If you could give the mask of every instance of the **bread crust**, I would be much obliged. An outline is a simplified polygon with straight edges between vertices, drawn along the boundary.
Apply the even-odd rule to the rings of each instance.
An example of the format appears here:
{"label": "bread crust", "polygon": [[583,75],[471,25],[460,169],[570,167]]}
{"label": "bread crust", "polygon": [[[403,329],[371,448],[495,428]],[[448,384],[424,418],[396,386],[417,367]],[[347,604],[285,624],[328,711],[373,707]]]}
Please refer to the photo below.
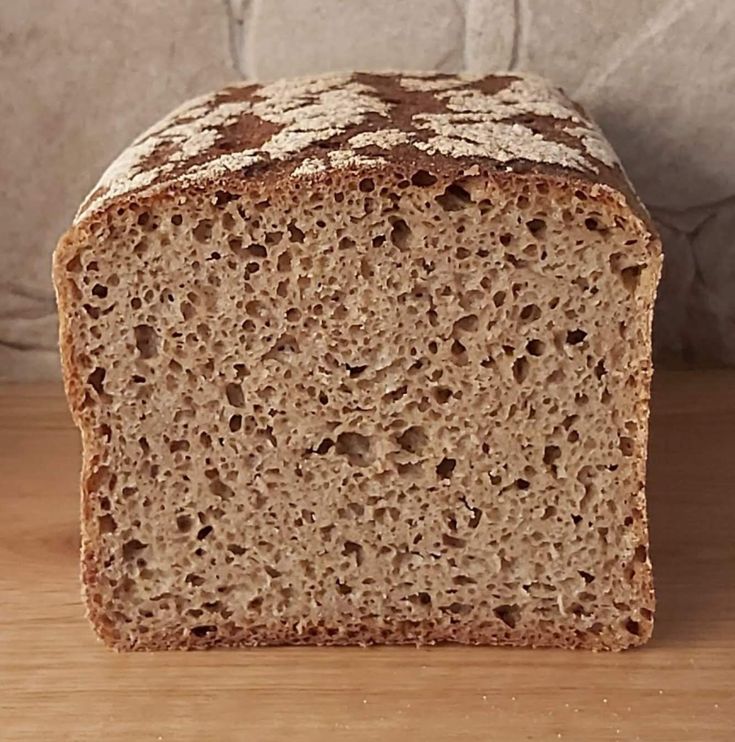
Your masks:
{"label": "bread crust", "polygon": [[561,89],[534,75],[513,72],[480,76],[433,73],[351,73],[279,81],[270,85],[248,84],[234,85],[186,103],[142,134],[113,162],[78,211],[74,224],[92,221],[95,215],[148,195],[173,193],[225,179],[258,181],[264,191],[271,180],[293,175],[298,179],[342,168],[367,171],[376,166],[425,167],[441,171],[461,166],[465,171],[475,164],[499,173],[510,172],[581,178],[584,182],[602,184],[624,195],[629,207],[652,228],[650,218],[635,194],[612,148],[587,113],[566,97]]}

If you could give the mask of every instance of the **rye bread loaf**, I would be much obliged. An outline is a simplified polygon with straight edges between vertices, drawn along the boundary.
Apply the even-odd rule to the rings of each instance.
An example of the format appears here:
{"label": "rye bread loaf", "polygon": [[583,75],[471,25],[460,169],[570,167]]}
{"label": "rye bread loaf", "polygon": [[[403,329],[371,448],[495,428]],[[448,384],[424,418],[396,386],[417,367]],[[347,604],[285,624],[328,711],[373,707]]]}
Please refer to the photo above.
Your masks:
{"label": "rye bread loaf", "polygon": [[644,496],[652,309],[661,260],[659,240],[607,142],[583,111],[541,78],[514,75],[356,74],[233,86],[186,104],[138,138],[106,172],[55,251],[54,276],[60,310],[62,363],[70,408],[82,434],[82,572],[89,617],[105,643],[120,650],[270,644],[465,643],[622,649],[649,639],[654,607]]}

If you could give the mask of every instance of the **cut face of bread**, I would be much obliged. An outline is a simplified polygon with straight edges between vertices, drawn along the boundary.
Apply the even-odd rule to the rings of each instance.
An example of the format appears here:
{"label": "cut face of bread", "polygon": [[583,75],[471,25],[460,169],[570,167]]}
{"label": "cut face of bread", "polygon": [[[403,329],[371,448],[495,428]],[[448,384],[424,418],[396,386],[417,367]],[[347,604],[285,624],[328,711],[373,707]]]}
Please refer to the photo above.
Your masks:
{"label": "cut face of bread", "polygon": [[109,170],[58,247],[55,262],[64,370],[70,406],[83,435],[82,511],[83,575],[90,618],[105,643],[120,649],[194,648],[217,645],[453,642],[618,649],[644,642],[652,632],[653,600],[644,497],[651,312],[660,263],[659,241],[598,131],[554,89],[533,78],[359,75],[229,89],[183,108],[139,139]]}

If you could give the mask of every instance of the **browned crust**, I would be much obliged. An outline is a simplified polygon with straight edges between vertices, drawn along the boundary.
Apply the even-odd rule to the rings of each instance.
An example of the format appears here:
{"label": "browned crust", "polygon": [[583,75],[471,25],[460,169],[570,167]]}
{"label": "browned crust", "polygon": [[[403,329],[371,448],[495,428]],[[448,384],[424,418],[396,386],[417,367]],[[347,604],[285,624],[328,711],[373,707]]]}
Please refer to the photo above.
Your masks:
{"label": "browned crust", "polygon": [[[490,149],[482,156],[453,156],[437,153],[428,155],[412,143],[386,148],[371,146],[360,150],[360,155],[381,157],[394,166],[407,169],[415,166],[444,170],[459,165],[464,168],[477,164],[496,172],[540,174],[565,178],[575,177],[585,182],[604,184],[622,194],[632,210],[652,228],[650,217],[634,193],[628,180],[619,164],[609,164],[585,152],[579,138],[570,133],[578,125],[594,129],[595,125],[582,107],[567,98],[562,90],[548,85],[549,100],[560,104],[575,121],[537,113],[530,109],[503,119],[504,123],[522,125],[545,142],[565,145],[585,156],[586,167],[568,167],[552,162],[524,159],[499,160]],[[237,179],[263,183],[295,172],[306,160],[323,159],[329,153],[344,150],[349,139],[358,134],[393,129],[409,133],[416,142],[426,142],[431,134],[417,125],[416,114],[447,113],[447,104],[437,91],[411,91],[401,85],[402,76],[394,73],[354,73],[349,81],[365,86],[372,97],[388,108],[389,114],[366,113],[358,123],[346,125],[342,131],[320,139],[279,160],[262,153],[258,162],[244,167],[234,174]],[[217,142],[192,155],[184,158],[168,173],[157,175],[148,185],[134,188],[126,196],[135,197],[147,192],[164,191],[170,186],[183,187],[179,179],[195,167],[212,163],[220,156],[259,150],[275,134],[284,128],[249,112],[242,112],[234,122],[213,127]],[[222,106],[260,101],[265,86],[252,84],[245,86],[231,86],[212,95],[204,105],[208,112],[215,112]],[[177,149],[165,141],[166,131],[194,120],[185,113],[175,117],[155,135],[165,138],[141,163],[141,171],[155,173]],[[507,73],[467,80],[459,90],[493,95],[526,78],[517,74]],[[80,209],[82,221],[91,221],[104,211],[117,205],[119,198],[106,199],[105,188],[98,187],[89,195]],[[454,81],[456,76],[437,73],[423,77],[428,81]],[[210,178],[203,176],[194,182],[205,186]],[[156,138],[144,133],[135,143]],[[474,116],[479,120],[490,117],[477,112]]]}
{"label": "browned crust", "polygon": [[466,621],[459,625],[450,627],[442,626],[438,627],[427,621],[391,621],[380,622],[375,619],[365,619],[358,622],[321,622],[299,626],[284,622],[279,630],[270,629],[266,631],[263,627],[223,627],[218,625],[216,634],[196,636],[183,630],[172,629],[146,635],[144,641],[117,641],[111,636],[108,625],[98,616],[92,616],[92,623],[99,638],[108,646],[117,651],[134,651],[199,650],[217,648],[231,649],[282,646],[312,646],[333,647],[386,645],[401,646],[469,645],[474,646],[530,648],[547,648],[617,652],[644,645],[651,637],[652,623],[636,637],[624,632],[616,632],[607,627],[598,635],[586,632],[567,626],[549,625],[547,631],[500,629],[490,620]]}

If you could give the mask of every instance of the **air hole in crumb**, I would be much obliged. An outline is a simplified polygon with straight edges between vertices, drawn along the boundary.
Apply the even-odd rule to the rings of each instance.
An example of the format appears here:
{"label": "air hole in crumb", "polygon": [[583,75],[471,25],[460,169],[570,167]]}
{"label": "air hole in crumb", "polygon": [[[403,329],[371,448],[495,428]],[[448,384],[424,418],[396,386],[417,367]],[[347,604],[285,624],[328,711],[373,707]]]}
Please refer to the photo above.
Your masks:
{"label": "air hole in crumb", "polygon": [[467,362],[466,351],[466,347],[456,338],[451,345],[451,352],[454,357],[455,363],[462,365]]}
{"label": "air hole in crumb", "polygon": [[244,396],[242,388],[239,384],[232,383],[228,383],[225,388],[225,391],[228,402],[235,407],[244,407]]}
{"label": "air hole in crumb", "polygon": [[453,391],[446,387],[439,387],[434,391],[434,395],[437,401],[441,404],[446,404],[453,395]]}
{"label": "air hole in crumb", "polygon": [[528,322],[538,320],[541,316],[541,311],[539,307],[535,304],[530,304],[523,307],[520,313],[521,320]]}
{"label": "air hole in crumb", "polygon": [[472,315],[467,315],[461,318],[454,323],[453,332],[461,331],[466,332],[474,332],[478,330],[479,322],[477,315],[471,314]]}
{"label": "air hole in crumb", "polygon": [[356,245],[355,241],[349,237],[342,237],[338,243],[338,249],[343,250],[353,249]]}
{"label": "air hole in crumb", "polygon": [[212,234],[212,221],[207,219],[199,221],[193,230],[193,235],[196,240],[201,243],[205,243],[211,240]]}
{"label": "air hole in crumb", "polygon": [[577,329],[572,331],[568,331],[566,337],[566,343],[571,345],[575,345],[581,343],[587,337],[587,333],[581,329]]}
{"label": "air hole in crumb", "polygon": [[291,269],[291,254],[287,251],[282,253],[278,257],[276,267],[279,272],[289,272]]}
{"label": "air hole in crumb", "polygon": [[584,224],[587,229],[591,231],[606,231],[604,226],[597,219],[593,217],[588,217],[584,220]]}
{"label": "air hole in crumb", "polygon": [[193,523],[191,516],[183,514],[176,517],[176,525],[178,530],[185,533],[191,530]]}
{"label": "air hole in crumb", "polygon": [[411,182],[414,186],[423,187],[427,187],[433,185],[437,182],[437,178],[426,170],[417,170],[411,178]]}
{"label": "air hole in crumb", "polygon": [[436,467],[436,473],[440,479],[447,480],[451,478],[456,466],[456,459],[444,457]]}
{"label": "air hole in crumb", "polygon": [[227,485],[218,478],[216,478],[210,482],[209,489],[211,493],[224,499],[230,499],[234,495],[234,491]]}
{"label": "air hole in crumb", "polygon": [[358,187],[361,192],[370,192],[374,190],[375,186],[374,181],[370,178],[364,178],[358,182]]}
{"label": "air hole in crumb", "polygon": [[408,389],[407,385],[403,385],[392,391],[386,393],[382,398],[386,401],[395,402],[402,398],[406,394]]}
{"label": "air hole in crumb", "polygon": [[260,318],[264,315],[265,311],[265,307],[260,301],[256,300],[251,300],[245,305],[245,309],[248,315],[252,316],[250,317]]}
{"label": "air hole in crumb", "polygon": [[371,440],[368,436],[353,432],[346,432],[338,435],[336,443],[335,452],[346,457],[350,465],[362,467],[367,466],[372,462],[374,457],[372,453]]}
{"label": "air hole in crumb", "polygon": [[250,255],[254,257],[259,259],[263,259],[267,257],[267,249],[262,245],[255,243],[253,243],[246,248],[246,252]]}
{"label": "air hole in crumb", "polygon": [[528,228],[532,235],[542,237],[546,230],[546,223],[543,219],[535,218],[526,223],[527,228]]}
{"label": "air hole in crumb", "polygon": [[581,570],[577,571],[581,577],[582,577],[586,584],[589,584],[595,580],[595,577],[591,574],[585,571]]}
{"label": "air hole in crumb", "polygon": [[620,437],[620,449],[623,455],[624,456],[629,457],[633,455],[635,450],[634,442],[632,438],[628,437]]}
{"label": "air hole in crumb", "polygon": [[137,539],[131,539],[123,544],[122,551],[124,560],[130,560],[136,557],[139,552],[146,548],[147,544],[143,543]]}
{"label": "air hole in crumb", "polygon": [[640,277],[644,266],[638,265],[627,267],[621,270],[620,275],[624,286],[630,293],[634,293],[636,290],[640,281]]}
{"label": "air hole in crumb", "polygon": [[494,615],[512,630],[516,626],[520,616],[520,609],[518,605],[514,604],[504,604],[493,609]]}
{"label": "air hole in crumb", "polygon": [[304,242],[305,234],[302,230],[297,227],[293,221],[287,225],[287,230],[289,234],[289,241],[296,243],[300,243]]}
{"label": "air hole in crumb", "polygon": [[482,509],[476,508],[472,509],[473,514],[468,522],[468,526],[472,529],[474,529],[478,527],[482,517],[483,513]]}
{"label": "air hole in crumb", "polygon": [[350,541],[345,541],[344,546],[342,551],[342,555],[347,556],[353,556],[358,567],[363,563],[364,557],[364,551],[362,545],[358,543]]}
{"label": "air hole in crumb", "polygon": [[442,543],[447,546],[454,548],[464,548],[466,545],[466,540],[461,538],[455,537],[451,535],[447,534],[442,534]]}
{"label": "air hole in crumb", "polygon": [[104,394],[104,389],[103,384],[106,373],[105,369],[98,367],[88,376],[87,382],[100,396]]}
{"label": "air hole in crumb", "polygon": [[100,534],[111,533],[115,531],[117,526],[115,519],[109,514],[106,514],[98,517],[98,525]]}
{"label": "air hole in crumb", "polygon": [[529,368],[529,362],[525,356],[518,357],[513,364],[512,369],[513,375],[517,383],[523,383],[528,376]]}
{"label": "air hole in crumb", "polygon": [[362,365],[352,366],[348,363],[345,364],[347,370],[350,377],[355,377],[361,375],[366,369],[368,365]]}
{"label": "air hole in crumb", "polygon": [[544,451],[543,460],[545,464],[550,465],[554,464],[561,456],[561,450],[559,446],[554,445],[550,445],[545,447]]}
{"label": "air hole in crumb", "polygon": [[135,325],[134,330],[135,344],[141,358],[148,359],[156,356],[158,351],[158,336],[154,328],[149,325]]}
{"label": "air hole in crumb", "polygon": [[499,240],[502,245],[506,247],[510,245],[512,240],[512,235],[509,233],[504,233],[499,236]]}
{"label": "air hole in crumb", "polygon": [[68,272],[76,273],[81,272],[83,267],[81,261],[80,257],[81,256],[77,255],[67,262],[66,267]]}
{"label": "air hole in crumb", "polygon": [[180,306],[181,313],[183,318],[188,321],[194,317],[196,313],[195,307],[190,303],[186,301],[183,301]]}
{"label": "air hole in crumb", "polygon": [[530,486],[530,482],[527,480],[520,478],[516,480],[515,484],[517,488],[518,489],[524,491],[524,490],[528,490]]}
{"label": "air hole in crumb", "polygon": [[624,626],[627,631],[631,634],[636,636],[640,636],[640,626],[639,622],[632,619],[633,618],[628,618],[625,622]]}
{"label": "air hole in crumb", "polygon": [[314,451],[317,455],[324,455],[334,446],[334,442],[331,438],[326,438],[322,440]]}
{"label": "air hole in crumb", "polygon": [[400,250],[405,250],[409,247],[412,235],[412,231],[404,219],[397,219],[392,222],[392,228],[390,234],[390,238],[394,245]]}
{"label": "air hole in crumb", "polygon": [[242,425],[242,416],[238,414],[231,416],[229,420],[229,428],[231,432],[237,432],[241,429]]}
{"label": "air hole in crumb", "polygon": [[541,520],[547,520],[553,517],[557,514],[557,508],[553,505],[549,505],[545,507],[545,508],[541,516]]}
{"label": "air hole in crumb", "polygon": [[217,633],[217,627],[213,625],[200,625],[192,628],[191,632],[194,636],[202,638],[207,636],[212,635]]}
{"label": "air hole in crumb", "polygon": [[533,356],[540,356],[544,354],[545,348],[545,344],[542,340],[534,339],[527,343],[526,349],[529,354]]}
{"label": "air hole in crumb", "polygon": [[407,429],[397,438],[397,442],[401,448],[411,453],[420,453],[423,449],[428,441],[428,437],[422,427],[418,426],[412,426]]}
{"label": "air hole in crumb", "polygon": [[348,584],[344,582],[343,583],[338,577],[335,582],[337,591],[342,595],[348,595],[352,593],[352,587]]}
{"label": "air hole in crumb", "polygon": [[456,211],[466,208],[472,201],[470,194],[457,183],[451,183],[445,190],[443,194],[439,195],[435,198],[436,202],[446,211]]}
{"label": "air hole in crumb", "polygon": [[197,533],[196,539],[203,540],[213,531],[213,527],[211,525],[207,525],[200,529]]}

